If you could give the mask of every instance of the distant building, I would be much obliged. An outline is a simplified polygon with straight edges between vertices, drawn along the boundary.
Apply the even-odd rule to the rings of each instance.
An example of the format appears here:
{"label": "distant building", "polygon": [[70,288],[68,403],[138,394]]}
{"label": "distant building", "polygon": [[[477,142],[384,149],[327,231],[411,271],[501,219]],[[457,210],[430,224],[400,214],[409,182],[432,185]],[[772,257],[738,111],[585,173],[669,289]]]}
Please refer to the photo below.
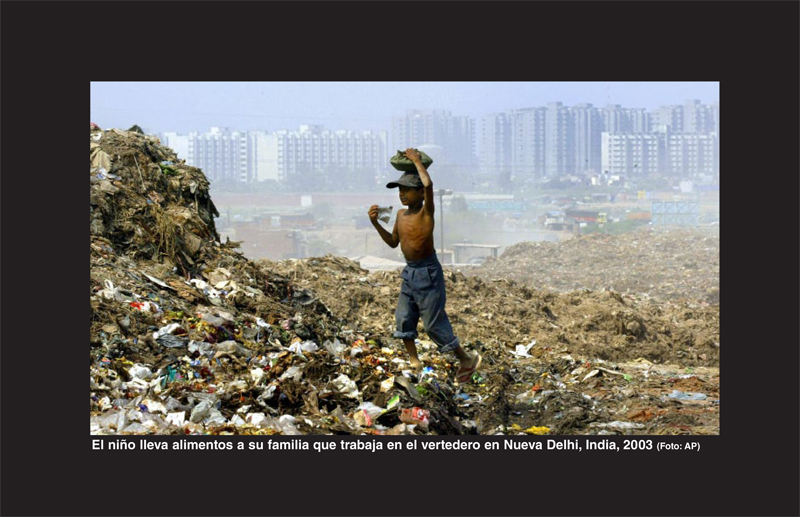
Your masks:
{"label": "distant building", "polygon": [[515,141],[511,116],[505,113],[499,113],[482,116],[478,121],[478,136],[479,168],[481,172],[498,177],[502,181],[509,181],[514,162],[512,158],[512,149],[514,149]]}
{"label": "distant building", "polygon": [[306,254],[306,243],[302,230],[314,228],[314,217],[310,214],[265,214],[251,221],[233,223],[227,232],[234,234],[230,240],[241,241],[241,250],[248,258],[255,259],[265,258],[271,260],[281,260],[293,258],[303,258]]}
{"label": "distant building", "polygon": [[715,132],[719,139],[720,129],[720,107],[719,102],[717,102],[711,105],[711,114],[713,121],[713,132]]}
{"label": "distant building", "polygon": [[175,151],[179,159],[185,160],[190,165],[192,165],[189,155],[189,137],[186,135],[180,135],[174,132],[167,132],[160,135],[159,134],[162,145],[170,148]]}
{"label": "distant building", "polygon": [[350,170],[363,170],[370,171],[374,174],[387,167],[388,161],[386,141],[388,137],[386,132],[375,133],[371,131],[356,132],[350,131],[332,131],[317,125],[302,125],[298,131],[279,131],[275,133],[277,152],[277,167],[279,178],[285,180],[299,173],[322,173],[334,167]]}
{"label": "distant building", "polygon": [[604,123],[601,111],[590,104],[578,104],[570,109],[573,138],[573,148],[572,152],[574,163],[572,173],[585,175],[601,171],[601,140],[604,129]]}
{"label": "distant building", "polygon": [[510,110],[512,142],[511,149],[511,167],[513,176],[524,180],[541,176],[545,169],[545,137],[546,109],[540,107]]}
{"label": "distant building", "polygon": [[611,104],[602,110],[603,121],[604,125],[604,131],[612,133],[647,133],[651,131],[651,114],[647,113],[645,109],[629,108],[624,108],[619,105]]}
{"label": "distant building", "polygon": [[622,133],[602,133],[602,163],[603,171],[610,174],[621,174],[631,178],[657,174],[679,177],[688,177],[703,175],[719,178],[719,139],[717,133],[674,133],[668,130],[660,132],[644,134]]}
{"label": "distant building", "polygon": [[260,181],[272,180],[279,181],[282,179],[279,167],[277,137],[274,133],[260,132],[249,132],[250,144],[250,152],[249,159],[255,163],[254,169],[254,173],[251,180]]}
{"label": "distant building", "polygon": [[418,148],[423,145],[432,145],[439,146],[442,150],[442,155],[433,157],[435,165],[442,166],[455,166],[470,167],[475,165],[477,161],[475,157],[475,123],[472,118],[465,116],[453,116],[449,110],[408,110],[404,116],[392,118],[392,137],[390,154],[393,155],[398,150],[402,151],[410,147]]}
{"label": "distant building", "polygon": [[703,105],[699,100],[687,100],[684,105],[683,116],[684,114],[684,133],[693,134],[705,134],[715,132],[716,128],[716,122],[715,109],[718,109],[718,103],[715,108],[714,106]]}
{"label": "distant building", "polygon": [[586,103],[567,107],[560,102],[479,116],[476,120],[466,116],[455,116],[448,110],[408,110],[405,115],[393,118],[391,132],[330,130],[318,125],[303,125],[296,131],[284,130],[271,133],[260,131],[234,131],[224,128],[213,128],[208,132],[185,135],[169,132],[160,135],[163,142],[189,164],[201,168],[212,181],[253,182],[270,180],[289,183],[300,189],[313,185],[322,187],[342,178],[351,189],[362,184],[367,191],[375,187],[377,180],[395,176],[388,159],[398,150],[415,147],[428,152],[435,161],[437,184],[443,188],[468,189],[475,185],[495,185],[508,194],[515,185],[535,180],[565,181],[573,177],[587,184],[603,184],[610,173],[632,178],[654,175],[688,177],[708,183],[707,178],[719,179],[720,102],[708,105],[690,98],[680,105],[666,105],[651,111],[612,104],[600,109]]}
{"label": "distant building", "polygon": [[571,126],[571,115],[568,108],[560,102],[552,102],[547,104],[545,131],[545,177],[557,177],[572,173],[575,167],[575,160],[572,152],[574,144],[574,133]]}
{"label": "distant building", "polygon": [[575,175],[583,177],[590,177],[603,171],[603,133],[650,134],[653,126],[651,114],[642,109],[632,109],[614,105],[601,109],[588,104],[579,104],[572,107],[565,106],[560,102],[553,102],[544,107],[524,108],[484,116],[479,119],[478,146],[480,171],[485,175],[495,174],[500,185],[516,180],[559,178]]}
{"label": "distant building", "polygon": [[227,128],[212,127],[210,131],[206,133],[193,132],[189,134],[189,157],[188,162],[195,167],[201,168],[207,177],[213,181],[246,182],[252,179],[252,167],[248,160],[248,138],[246,132],[238,131],[232,131]]}
{"label": "distant building", "polygon": [[258,259],[281,260],[296,258],[304,258],[306,254],[306,243],[301,231],[295,230],[285,230],[251,227],[253,228],[239,228],[235,229],[236,240],[241,241],[241,249],[245,256],[254,260]]}
{"label": "distant building", "polygon": [[497,259],[501,246],[497,245],[464,243],[460,243],[452,245],[454,254],[453,259],[453,263],[458,264],[481,264],[488,258]]}
{"label": "distant building", "polygon": [[609,174],[621,174],[631,177],[644,176],[661,173],[664,169],[666,158],[664,150],[665,133],[612,133],[604,132],[602,136],[601,152],[602,170]]}
{"label": "distant building", "polygon": [[699,175],[710,175],[717,178],[719,174],[719,140],[716,133],[700,134],[690,133],[682,134],[666,134],[666,170],[671,176],[688,177]]}
{"label": "distant building", "polygon": [[663,106],[655,110],[652,115],[652,131],[664,131],[668,130],[675,133],[682,133],[684,130],[684,111],[683,106],[676,105],[670,106]]}
{"label": "distant building", "polygon": [[295,132],[286,130],[271,133],[260,131],[232,131],[227,128],[212,127],[209,132],[193,132],[185,136],[170,131],[161,135],[162,143],[176,151],[179,158],[186,160],[187,164],[200,168],[213,181],[253,182],[270,180],[284,181],[301,169],[322,174],[333,167],[349,170],[364,170],[376,173],[388,164],[387,147],[388,133],[333,131],[317,126],[306,126]]}
{"label": "distant building", "polygon": [[162,143],[176,152],[179,158],[185,160],[187,164],[202,169],[205,175],[213,181],[249,182],[270,179],[278,179],[277,162],[277,149],[274,136],[262,131],[232,131],[227,128],[212,127],[209,132],[192,132],[186,136],[173,132],[167,132],[160,135]]}

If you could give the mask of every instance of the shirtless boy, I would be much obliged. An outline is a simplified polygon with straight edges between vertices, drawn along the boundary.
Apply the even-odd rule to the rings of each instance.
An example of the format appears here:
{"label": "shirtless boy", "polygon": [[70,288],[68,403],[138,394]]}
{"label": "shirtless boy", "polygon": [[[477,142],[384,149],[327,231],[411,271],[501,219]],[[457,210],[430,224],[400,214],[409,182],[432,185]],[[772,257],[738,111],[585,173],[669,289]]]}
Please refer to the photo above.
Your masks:
{"label": "shirtless boy", "polygon": [[399,187],[400,204],[409,207],[398,211],[393,231],[389,233],[378,221],[378,205],[371,206],[368,213],[372,223],[385,243],[393,248],[400,246],[407,263],[401,274],[403,281],[396,311],[396,330],[393,335],[402,339],[409,356],[412,368],[419,369],[421,365],[415,345],[418,321],[421,315],[427,334],[442,352],[453,351],[459,360],[460,366],[455,379],[460,383],[468,382],[482,362],[482,357],[477,353],[470,355],[464,351],[454,333],[445,311],[446,295],[442,267],[435,253],[433,236],[434,222],[434,195],[432,181],[416,150],[408,148],[403,154],[414,163],[417,172],[406,172],[396,181],[388,183],[387,188]]}

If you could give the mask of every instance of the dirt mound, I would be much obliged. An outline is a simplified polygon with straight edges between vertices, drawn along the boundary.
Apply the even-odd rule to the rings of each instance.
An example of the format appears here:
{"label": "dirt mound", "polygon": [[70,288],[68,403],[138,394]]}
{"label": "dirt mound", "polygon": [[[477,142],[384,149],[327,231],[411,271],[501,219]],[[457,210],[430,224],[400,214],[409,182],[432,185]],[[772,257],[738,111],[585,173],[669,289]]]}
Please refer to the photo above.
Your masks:
{"label": "dirt mound", "polygon": [[192,268],[207,250],[208,243],[219,238],[212,218],[219,215],[208,193],[209,182],[200,170],[186,165],[170,149],[160,146],[157,139],[137,131],[103,130],[92,128],[90,135],[90,233],[92,237],[106,239],[120,252],[134,259],[168,260],[185,271]]}
{"label": "dirt mound", "polygon": [[[216,212],[208,194],[208,182],[202,172],[177,161],[173,152],[140,132],[92,129],[90,156],[90,405],[92,433],[146,434],[205,433],[411,433],[417,428],[426,432],[457,433],[462,429],[441,406],[432,407],[433,423],[403,423],[404,410],[422,402],[419,393],[402,381],[401,369],[408,365],[380,341],[364,340],[335,316],[313,290],[300,285],[293,276],[280,274],[289,266],[275,268],[247,260],[230,245],[220,243],[212,220]],[[350,278],[361,269],[347,261],[330,258],[311,264],[327,274]]]}
{"label": "dirt mound", "polygon": [[617,235],[593,234],[558,242],[525,242],[508,247],[499,258],[488,260],[478,268],[469,271],[468,275],[491,279],[499,278],[515,280],[531,287],[561,291],[580,289],[601,290],[605,289],[648,295],[658,300],[688,299],[719,303],[719,236],[701,230],[660,230],[648,229]]}
{"label": "dirt mound", "polygon": [[[659,363],[680,362],[689,366],[718,364],[719,355],[718,343],[719,307],[702,302],[655,302],[648,297],[611,291],[595,292],[586,290],[558,293],[537,290],[503,279],[486,281],[481,278],[445,269],[448,297],[447,310],[457,334],[463,342],[488,344],[508,350],[534,339],[541,345],[614,361],[633,360],[640,357]],[[351,261],[338,257],[327,256],[313,259],[261,263],[292,279],[295,286],[313,290],[325,304],[350,327],[368,335],[380,336],[384,341],[394,329],[394,311],[401,282],[398,272],[377,272],[370,274]]]}
{"label": "dirt mound", "polygon": [[[656,302],[647,296],[583,290],[564,293],[541,291],[503,279],[488,281],[446,269],[449,314],[457,335],[466,346],[480,351],[486,360],[481,374],[468,386],[452,387],[462,422],[469,421],[477,432],[523,432],[531,427],[549,427],[551,431],[563,434],[666,432],[675,414],[684,414],[688,403],[708,405],[706,412],[693,425],[676,428],[681,432],[714,432],[718,423],[718,405],[709,397],[718,395],[719,339],[719,307],[702,302]],[[313,290],[330,310],[341,317],[346,327],[375,342],[392,343],[391,350],[402,349],[390,336],[394,328],[394,310],[400,286],[399,272],[368,273],[353,262],[337,257],[327,257],[277,262],[265,262],[300,287]],[[707,400],[669,399],[677,375],[703,380]],[[453,367],[450,356],[439,356],[430,340],[420,340],[423,362],[452,381]],[[642,410],[637,420],[629,421],[628,414],[634,406]],[[527,354],[515,355],[519,348],[529,346]]]}
{"label": "dirt mound", "polygon": [[93,434],[317,434],[710,433],[718,433],[719,306],[690,302],[656,303],[637,295],[580,291],[562,294],[541,291],[503,279],[486,280],[447,270],[448,311],[462,343],[484,355],[484,366],[466,385],[455,384],[453,356],[440,354],[428,339],[418,341],[425,370],[410,372],[401,343],[391,337],[400,279],[398,272],[369,273],[350,260],[334,256],[277,262],[247,260],[230,244],[220,243],[213,222],[215,211],[203,173],[178,161],[173,152],[140,132],[92,129],[90,175],[90,421]]}

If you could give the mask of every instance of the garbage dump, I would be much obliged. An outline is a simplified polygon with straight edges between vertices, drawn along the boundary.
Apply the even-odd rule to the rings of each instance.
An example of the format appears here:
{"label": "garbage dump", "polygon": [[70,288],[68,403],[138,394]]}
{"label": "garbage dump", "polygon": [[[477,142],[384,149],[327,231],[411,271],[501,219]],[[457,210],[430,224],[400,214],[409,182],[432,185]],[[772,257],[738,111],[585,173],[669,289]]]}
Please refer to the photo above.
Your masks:
{"label": "garbage dump", "polygon": [[719,434],[719,307],[704,301],[678,300],[658,302],[644,294],[581,290],[562,293],[532,288],[508,279],[488,280],[447,270],[448,314],[464,347],[482,352],[484,364],[467,383],[456,383],[454,356],[439,353],[423,331],[417,343],[424,368],[412,371],[401,342],[393,338],[394,309],[401,281],[397,271],[370,273],[351,260],[332,256],[275,262],[246,260],[235,243],[221,243],[214,224],[215,210],[203,172],[180,161],[173,151],[138,130],[103,130],[94,126],[90,132],[90,432],[94,434],[410,435],[427,434]]}
{"label": "garbage dump", "polygon": [[[482,368],[465,387],[453,383],[455,357],[437,353],[435,345],[421,331],[418,347],[424,369],[412,383],[424,400],[431,398],[430,385],[451,395],[456,408],[449,414],[461,424],[461,433],[497,434],[717,434],[719,430],[719,306],[702,301],[655,301],[647,295],[601,291],[580,290],[564,293],[532,289],[507,279],[488,280],[447,269],[448,313],[456,333],[467,348],[476,349],[485,357]],[[352,261],[331,255],[309,259],[259,263],[317,294],[322,302],[358,335],[391,344],[379,354],[398,362],[405,356],[402,344],[391,339],[394,328],[394,312],[400,284],[398,272],[385,271],[369,273]],[[671,396],[674,389],[687,393],[705,393],[705,400]],[[437,407],[441,397],[432,406],[441,413],[454,409]],[[430,374],[437,374],[436,384],[425,382]]]}
{"label": "garbage dump", "polygon": [[516,280],[530,287],[563,291],[587,288],[593,290],[612,289],[618,292],[629,292],[648,295],[657,300],[693,299],[719,304],[719,230],[648,228],[617,235],[591,234],[557,242],[524,242],[509,246],[498,259],[490,259],[468,273],[483,278]]}

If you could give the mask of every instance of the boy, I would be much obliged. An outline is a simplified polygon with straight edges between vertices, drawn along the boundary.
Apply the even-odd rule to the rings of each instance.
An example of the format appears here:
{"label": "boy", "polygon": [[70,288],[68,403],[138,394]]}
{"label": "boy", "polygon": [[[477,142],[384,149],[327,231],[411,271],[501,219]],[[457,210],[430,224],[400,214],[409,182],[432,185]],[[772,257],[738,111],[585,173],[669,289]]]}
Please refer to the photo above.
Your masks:
{"label": "boy", "polygon": [[432,181],[416,150],[408,148],[403,154],[414,163],[418,173],[406,172],[396,181],[388,183],[387,188],[399,187],[400,204],[409,207],[398,211],[393,231],[391,234],[378,223],[378,205],[371,206],[368,213],[370,220],[386,244],[393,248],[400,246],[407,263],[401,274],[403,280],[395,316],[397,328],[393,335],[402,339],[409,356],[412,368],[418,370],[421,366],[415,344],[418,320],[421,315],[427,333],[436,344],[440,352],[453,351],[460,361],[460,367],[456,374],[456,380],[460,383],[466,383],[481,364],[482,358],[479,354],[469,355],[463,349],[454,333],[445,311],[446,295],[442,268],[435,252],[433,239],[434,219],[434,195]]}

